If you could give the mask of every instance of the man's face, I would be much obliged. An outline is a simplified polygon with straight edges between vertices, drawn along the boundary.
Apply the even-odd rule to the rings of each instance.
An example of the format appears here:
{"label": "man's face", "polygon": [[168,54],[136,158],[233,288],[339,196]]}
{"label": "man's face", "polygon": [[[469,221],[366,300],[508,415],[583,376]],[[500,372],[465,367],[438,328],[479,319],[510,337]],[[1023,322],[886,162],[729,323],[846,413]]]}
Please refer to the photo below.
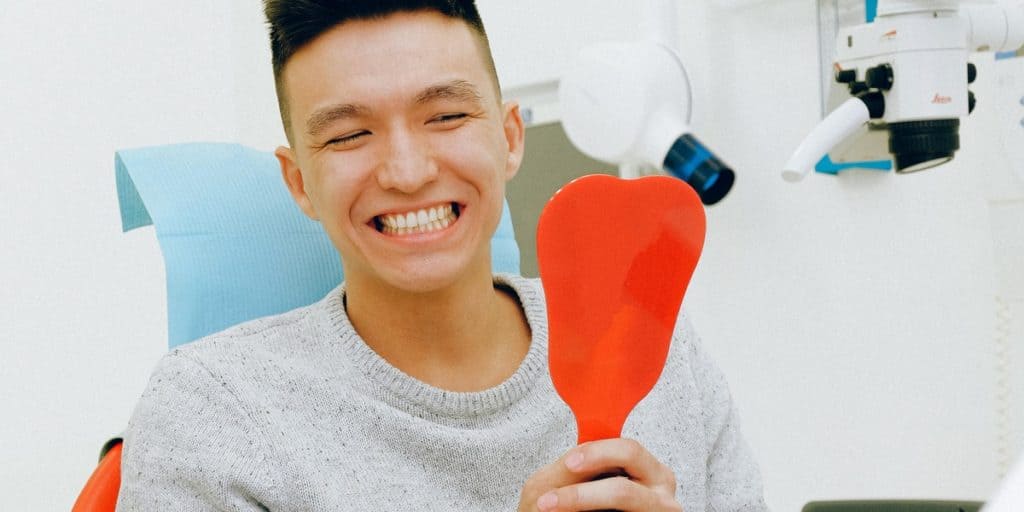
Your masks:
{"label": "man's face", "polygon": [[502,105],[475,34],[465,23],[427,11],[395,14],[379,20],[349,21],[327,32],[293,55],[284,70],[284,84],[289,104],[293,148],[278,148],[284,176],[299,206],[311,217],[320,220],[341,256],[349,288],[371,287],[418,292],[434,291],[490,273],[490,239],[500,219],[506,181],[517,172],[523,149],[523,125],[516,105]]}

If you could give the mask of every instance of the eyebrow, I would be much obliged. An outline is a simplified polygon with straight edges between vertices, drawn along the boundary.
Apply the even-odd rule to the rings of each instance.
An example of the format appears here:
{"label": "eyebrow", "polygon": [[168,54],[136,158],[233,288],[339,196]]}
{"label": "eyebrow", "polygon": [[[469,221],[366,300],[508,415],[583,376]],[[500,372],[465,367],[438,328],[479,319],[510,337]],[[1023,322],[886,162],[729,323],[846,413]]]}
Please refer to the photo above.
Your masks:
{"label": "eyebrow", "polygon": [[463,80],[452,80],[452,81],[431,86],[423,90],[416,98],[415,103],[422,104],[437,100],[472,101],[478,102],[482,100],[482,96],[474,85],[467,81]]}
{"label": "eyebrow", "polygon": [[[420,105],[438,100],[465,101],[479,102],[483,99],[476,87],[468,81],[462,80],[452,80],[452,81],[430,86],[421,91],[415,98],[414,103]],[[358,104],[347,103],[328,106],[318,110],[308,117],[306,124],[307,133],[314,138],[334,122],[345,119],[366,116],[371,112],[368,107]]]}
{"label": "eyebrow", "polygon": [[308,118],[306,123],[307,129],[307,133],[312,137],[316,137],[326,128],[335,121],[357,117],[364,116],[369,113],[369,108],[361,105],[353,104],[338,104],[319,109]]}

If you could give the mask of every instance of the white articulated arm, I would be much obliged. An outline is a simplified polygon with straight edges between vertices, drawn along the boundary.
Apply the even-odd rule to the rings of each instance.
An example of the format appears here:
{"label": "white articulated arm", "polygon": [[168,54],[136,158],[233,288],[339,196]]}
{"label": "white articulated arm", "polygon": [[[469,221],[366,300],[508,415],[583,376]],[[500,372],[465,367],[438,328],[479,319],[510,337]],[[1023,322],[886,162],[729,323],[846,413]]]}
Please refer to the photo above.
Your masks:
{"label": "white articulated arm", "polygon": [[849,99],[831,113],[809,133],[786,163],[782,174],[785,181],[794,182],[802,180],[819,161],[837,144],[848,137],[867,122],[870,118],[868,106],[860,99],[855,97]]}
{"label": "white articulated arm", "polygon": [[1024,47],[1024,2],[1016,1],[1008,1],[989,5],[966,5],[961,9],[960,14],[968,23],[968,48],[972,51],[991,51],[995,52],[1016,51]]}

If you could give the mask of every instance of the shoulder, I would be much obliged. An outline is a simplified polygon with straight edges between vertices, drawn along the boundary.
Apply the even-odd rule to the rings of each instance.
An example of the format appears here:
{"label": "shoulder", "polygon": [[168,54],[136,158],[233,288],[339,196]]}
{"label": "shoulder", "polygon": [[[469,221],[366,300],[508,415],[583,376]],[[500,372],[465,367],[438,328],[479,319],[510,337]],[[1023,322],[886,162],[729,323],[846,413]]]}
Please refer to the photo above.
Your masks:
{"label": "shoulder", "polygon": [[254,407],[278,399],[285,404],[290,388],[286,384],[296,375],[328,374],[337,375],[344,372],[320,368],[329,353],[337,366],[342,366],[343,355],[328,348],[340,332],[335,322],[333,308],[343,309],[340,290],[336,290],[319,302],[281,314],[252,320],[181,346],[164,355],[153,371],[140,405],[145,410],[143,403],[161,404],[151,411],[158,418],[162,409],[175,409],[190,401],[198,403],[219,400],[231,403],[236,412],[245,415]]}
{"label": "shoulder", "polygon": [[682,400],[689,405],[700,409],[700,417],[708,417],[707,411],[718,409],[729,400],[727,383],[719,368],[708,353],[686,310],[682,308],[678,314],[668,349],[663,369],[656,388],[672,397],[671,400]]}
{"label": "shoulder", "polygon": [[707,417],[713,424],[715,420],[727,417],[732,406],[732,397],[726,376],[709,352],[686,312],[682,310],[678,316],[667,366],[674,366],[676,371],[688,375]]}
{"label": "shoulder", "polygon": [[333,290],[322,299],[312,304],[283,313],[250,320],[178,347],[167,355],[191,359],[205,366],[217,366],[217,362],[228,361],[232,363],[254,357],[272,357],[276,354],[285,354],[292,350],[294,344],[303,344],[323,338],[326,331],[337,322],[334,317],[342,312],[342,287]]}
{"label": "shoulder", "polygon": [[180,350],[163,356],[152,375],[149,384],[136,405],[125,433],[118,510],[145,510],[164,509],[169,502],[195,510],[211,508],[215,501],[217,509],[238,509],[236,504],[248,499],[242,495],[249,489],[269,489],[274,487],[270,459],[272,450],[266,434],[244,402],[229,386],[224,379],[212,373],[205,363]]}
{"label": "shoulder", "polygon": [[226,423],[229,417],[241,424],[251,424],[253,406],[265,401],[297,365],[296,361],[314,360],[318,341],[327,338],[324,324],[331,321],[328,311],[335,299],[336,290],[317,303],[278,315],[252,320],[178,347],[163,356],[157,364],[135,409],[129,431],[139,435],[145,432],[163,432],[172,426],[183,432],[194,430],[197,423],[211,418],[199,418],[200,414],[208,414],[219,423]]}
{"label": "shoulder", "polygon": [[707,352],[702,339],[696,330],[686,310],[682,308],[679,312],[673,334],[669,357],[675,359],[679,362],[684,363],[699,383],[708,381],[710,376],[719,372],[717,366]]}

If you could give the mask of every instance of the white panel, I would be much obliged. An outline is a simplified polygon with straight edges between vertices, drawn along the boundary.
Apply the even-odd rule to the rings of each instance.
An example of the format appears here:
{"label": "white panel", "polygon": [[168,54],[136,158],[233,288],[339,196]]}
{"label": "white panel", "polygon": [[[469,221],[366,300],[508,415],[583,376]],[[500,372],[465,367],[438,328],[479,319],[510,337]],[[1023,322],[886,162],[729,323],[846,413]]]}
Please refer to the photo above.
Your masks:
{"label": "white panel", "polygon": [[1024,199],[1024,56],[1011,59],[1001,60],[993,63],[985,59],[991,70],[988,80],[991,85],[991,99],[982,97],[978,101],[991,101],[994,105],[993,110],[996,114],[993,123],[996,128],[994,135],[1001,143],[994,148],[994,157],[1003,159],[996,164],[999,169],[1011,171],[1004,173],[989,186],[990,197],[1001,199]]}
{"label": "white panel", "polygon": [[520,102],[527,125],[542,124],[557,121],[560,116],[557,101],[557,83],[565,67],[573,60],[580,49],[593,42],[604,41],[632,40],[638,38],[640,16],[638,3],[612,0],[525,0],[514,2],[498,0],[478,0],[477,4],[486,27],[504,96]]}
{"label": "white panel", "polygon": [[819,67],[821,75],[821,100],[822,116],[826,115],[831,109],[827,103],[828,93],[834,82],[834,74],[833,65],[835,54],[835,41],[840,28],[851,26],[865,22],[866,15],[865,2],[861,0],[818,0]]}
{"label": "white panel", "polygon": [[1024,456],[1024,373],[1021,369],[1024,365],[1024,300],[1009,301],[1010,326],[1008,332],[1011,353],[1010,368],[1010,394],[1009,409],[1010,425],[1008,444],[1006,448],[1008,454],[1019,459]]}
{"label": "white panel", "polygon": [[268,33],[261,2],[254,0],[232,0],[232,67],[236,98],[246,99],[236,103],[234,120],[238,128],[237,142],[259,149],[270,150],[279,145],[287,145],[276,98]]}
{"label": "white panel", "polygon": [[107,437],[121,432],[155,362],[167,347],[162,261],[151,229],[122,235],[113,173],[113,152],[119,148],[195,140],[232,140],[235,136],[230,51],[230,11],[225,3],[194,0],[175,2],[141,2],[125,0],[78,2],[48,0],[37,2],[5,2],[0,21],[0,110],[0,138],[7,149],[0,173],[0,408],[3,419],[0,429],[0,510],[68,510],[95,466],[99,448]]}
{"label": "white panel", "polygon": [[1024,358],[1024,300],[1010,300],[1003,297],[996,297],[996,323],[994,345],[994,378],[996,402],[996,442],[997,468],[1001,476],[1005,475],[1010,469],[1013,462],[1024,455],[1024,372],[1020,371]]}
{"label": "white panel", "polygon": [[597,41],[635,39],[639,18],[639,3],[614,0],[523,0],[512,2],[501,0],[478,0],[477,4],[486,27],[503,89],[513,89],[557,80],[563,68],[584,45]]}
{"label": "white panel", "polygon": [[1024,199],[1018,201],[993,203],[990,208],[994,249],[997,293],[1008,300],[1017,300],[1024,301]]}

